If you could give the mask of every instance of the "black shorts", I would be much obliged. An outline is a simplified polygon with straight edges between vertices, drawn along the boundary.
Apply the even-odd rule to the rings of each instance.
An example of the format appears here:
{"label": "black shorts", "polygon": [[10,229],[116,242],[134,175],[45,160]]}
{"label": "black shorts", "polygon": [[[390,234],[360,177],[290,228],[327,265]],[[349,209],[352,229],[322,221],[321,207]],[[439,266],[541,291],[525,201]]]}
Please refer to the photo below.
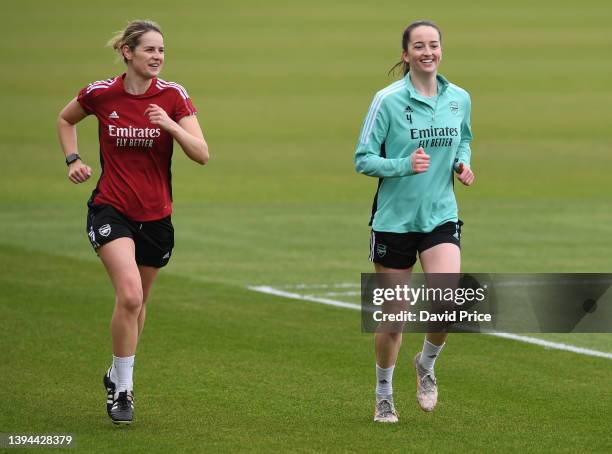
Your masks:
{"label": "black shorts", "polygon": [[379,264],[387,268],[400,269],[406,269],[411,267],[416,263],[417,257],[417,252],[420,253],[436,245],[444,243],[450,243],[455,244],[460,247],[461,229],[463,222],[460,220],[457,222],[450,221],[439,226],[429,233],[410,232],[406,233],[397,233],[372,231],[371,235],[370,252],[369,260]]}
{"label": "black shorts", "polygon": [[87,233],[91,244],[94,250],[113,240],[124,237],[132,238],[135,244],[135,258],[138,265],[160,268],[164,266],[169,262],[174,245],[174,230],[170,216],[159,220],[144,222],[133,221],[109,205],[97,205],[89,208],[87,219]]}

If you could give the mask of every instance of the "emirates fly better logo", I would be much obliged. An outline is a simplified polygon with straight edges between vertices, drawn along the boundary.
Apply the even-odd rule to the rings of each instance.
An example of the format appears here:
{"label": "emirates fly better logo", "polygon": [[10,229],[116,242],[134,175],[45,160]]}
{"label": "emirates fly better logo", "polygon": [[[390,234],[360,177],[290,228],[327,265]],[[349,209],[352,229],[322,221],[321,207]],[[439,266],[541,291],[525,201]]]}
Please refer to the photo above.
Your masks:
{"label": "emirates fly better logo", "polygon": [[137,147],[152,148],[154,143],[154,139],[161,136],[161,128],[137,128],[132,126],[124,127],[120,127],[113,125],[108,125],[108,133],[110,137],[116,138],[116,147]]}

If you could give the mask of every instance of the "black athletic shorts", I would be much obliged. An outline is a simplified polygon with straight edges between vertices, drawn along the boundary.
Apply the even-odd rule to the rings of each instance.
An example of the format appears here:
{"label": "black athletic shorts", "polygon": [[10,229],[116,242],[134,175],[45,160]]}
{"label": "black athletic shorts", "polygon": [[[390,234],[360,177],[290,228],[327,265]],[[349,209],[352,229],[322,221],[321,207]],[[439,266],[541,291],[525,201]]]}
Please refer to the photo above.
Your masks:
{"label": "black athletic shorts", "polygon": [[450,243],[455,244],[460,247],[461,227],[464,223],[460,220],[457,222],[450,221],[439,226],[429,233],[410,232],[406,233],[397,233],[372,231],[371,235],[370,252],[369,260],[379,264],[387,268],[400,269],[406,269],[411,267],[416,263],[417,257],[417,252],[420,253],[436,245],[444,243]]}
{"label": "black athletic shorts", "polygon": [[97,205],[89,208],[87,219],[87,232],[92,247],[96,250],[103,245],[115,239],[125,237],[132,238],[135,244],[135,258],[138,265],[160,268],[164,266],[169,262],[174,245],[174,230],[170,216],[159,220],[144,222],[133,221],[109,205]]}

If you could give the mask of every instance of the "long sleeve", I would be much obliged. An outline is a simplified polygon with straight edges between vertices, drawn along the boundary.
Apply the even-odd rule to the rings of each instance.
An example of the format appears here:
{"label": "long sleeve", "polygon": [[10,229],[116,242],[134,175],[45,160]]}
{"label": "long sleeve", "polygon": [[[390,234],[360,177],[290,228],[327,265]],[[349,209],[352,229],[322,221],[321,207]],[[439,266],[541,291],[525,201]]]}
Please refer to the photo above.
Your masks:
{"label": "long sleeve", "polygon": [[461,162],[470,167],[471,151],[470,144],[472,140],[472,136],[470,120],[471,110],[471,98],[467,94],[464,118],[461,127],[461,136],[460,143],[455,155],[455,169]]}
{"label": "long sleeve", "polygon": [[379,92],[374,98],[363,124],[358,144],[355,152],[354,159],[355,167],[357,172],[370,176],[377,177],[401,177],[414,174],[411,167],[410,157],[392,159],[386,158],[384,151],[384,146],[389,127],[389,120],[388,115],[383,104],[384,98]]}

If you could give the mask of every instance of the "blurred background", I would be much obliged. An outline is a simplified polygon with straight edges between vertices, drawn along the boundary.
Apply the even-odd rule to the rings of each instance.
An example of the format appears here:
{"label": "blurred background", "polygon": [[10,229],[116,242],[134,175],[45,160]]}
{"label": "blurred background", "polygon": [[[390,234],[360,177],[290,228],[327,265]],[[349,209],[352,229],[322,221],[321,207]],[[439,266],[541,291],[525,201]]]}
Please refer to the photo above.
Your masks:
{"label": "blurred background", "polygon": [[[254,447],[287,447],[292,437],[312,448],[330,446],[322,439],[310,439],[308,426],[353,437],[366,419],[353,418],[348,426],[337,427],[319,414],[327,388],[308,395],[282,418],[302,412],[304,416],[284,431],[277,423],[261,395],[287,397],[264,379],[267,369],[281,363],[294,372],[312,368],[312,376],[290,373],[288,393],[294,397],[335,367],[340,367],[357,414],[370,405],[371,339],[359,332],[358,314],[286,302],[247,291],[246,285],[330,285],[359,282],[360,272],[370,272],[368,220],[377,181],[354,172],[353,155],[361,125],[375,92],[395,80],[386,73],[400,58],[402,30],[415,19],[434,19],[443,31],[442,75],[470,92],[472,99],[472,164],[477,180],[472,188],[455,185],[463,226],[463,270],[474,272],[612,272],[612,221],[612,113],[610,3],[605,1],[441,1],[418,4],[395,1],[163,1],[104,3],[22,1],[3,6],[4,39],[0,43],[0,265],[2,269],[0,305],[4,370],[18,371],[6,393],[39,391],[5,414],[4,428],[23,428],[24,415],[36,422],[26,428],[73,428],[77,422],[65,419],[61,396],[41,402],[69,379],[79,395],[87,394],[105,368],[109,352],[107,325],[112,305],[112,289],[85,235],[86,202],[100,173],[96,120],[91,116],[79,124],[79,153],[94,170],[93,179],[77,187],[69,182],[55,127],[58,111],[88,83],[123,73],[124,65],[104,43],[130,19],[155,19],[165,34],[166,58],[162,78],[183,84],[194,102],[212,155],[205,169],[190,162],[176,145],[173,166],[176,247],[172,261],[156,283],[157,315],[150,315],[151,334],[144,339],[141,378],[151,393],[166,391],[157,378],[170,379],[159,359],[172,354],[183,377],[177,392],[186,399],[203,399],[201,407],[245,417],[223,420],[237,431],[224,432],[211,416],[192,416],[197,427],[151,423],[172,401],[147,402],[151,434],[158,430],[204,431],[222,447],[239,447],[240,434],[258,433]],[[491,353],[549,368],[543,382],[559,381],[558,396],[584,396],[585,389],[554,355],[544,361],[541,347],[531,347],[524,356],[517,344],[490,339]],[[561,448],[588,441],[594,450],[603,446],[580,430],[575,409],[546,407],[552,418],[540,421]],[[523,399],[509,392],[502,398],[510,413],[498,412],[500,402],[478,404],[487,418],[515,417],[519,428],[538,437],[531,407],[512,406]],[[189,394],[198,382],[204,390],[215,386],[216,373],[235,376],[232,390],[214,397]],[[593,338],[563,335],[561,340],[612,352],[609,335]],[[601,360],[579,358],[580,368],[611,382]],[[87,441],[89,427],[104,423],[102,414],[86,408],[81,435]],[[480,347],[478,336],[465,336],[455,345],[467,356]],[[463,407],[440,416],[451,432],[465,416]],[[497,427],[500,446],[517,447],[512,429]],[[478,417],[467,428],[483,430],[471,443],[486,442],[487,434]],[[366,447],[384,434],[369,430],[361,439]],[[277,445],[264,430],[270,426],[284,433]],[[204,372],[191,366],[194,355],[212,366]],[[219,365],[231,360],[244,368],[240,375]],[[461,389],[487,390],[485,382],[463,383]],[[414,423],[425,437],[432,429],[426,419]],[[595,410],[607,400],[590,394]],[[281,337],[286,353],[267,333]],[[230,331],[235,344],[221,342]],[[333,418],[348,413],[338,405]],[[56,368],[66,360],[77,368]],[[530,378],[512,379],[529,387]],[[183,446],[177,437],[168,446]],[[462,377],[458,358],[454,372]],[[338,450],[352,445],[338,442]]]}

